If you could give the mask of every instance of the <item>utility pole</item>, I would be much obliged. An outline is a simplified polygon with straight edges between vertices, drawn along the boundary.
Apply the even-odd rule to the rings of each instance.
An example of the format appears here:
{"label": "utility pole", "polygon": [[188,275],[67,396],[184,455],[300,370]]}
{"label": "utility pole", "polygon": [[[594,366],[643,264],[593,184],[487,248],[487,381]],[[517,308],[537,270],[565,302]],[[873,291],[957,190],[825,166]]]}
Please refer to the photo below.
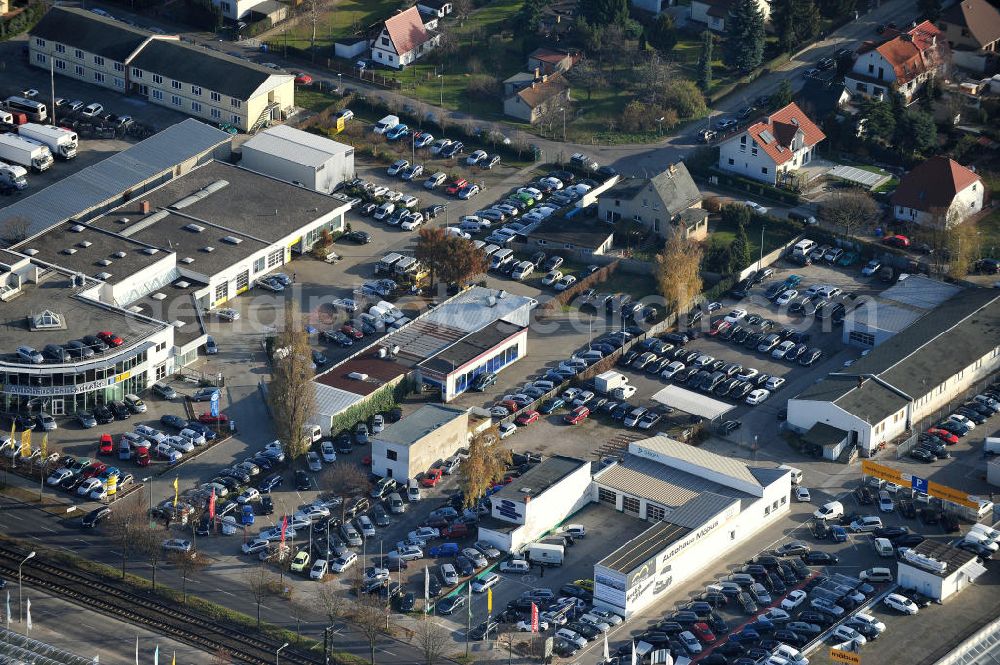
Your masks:
{"label": "utility pole", "polygon": [[50,57],[49,59],[50,67],[50,81],[51,103],[51,122],[54,127],[56,124],[56,110],[54,84],[54,58]]}
{"label": "utility pole", "polygon": [[759,252],[758,270],[762,269],[762,260],[764,244],[764,236],[766,225],[762,223],[761,238]]}

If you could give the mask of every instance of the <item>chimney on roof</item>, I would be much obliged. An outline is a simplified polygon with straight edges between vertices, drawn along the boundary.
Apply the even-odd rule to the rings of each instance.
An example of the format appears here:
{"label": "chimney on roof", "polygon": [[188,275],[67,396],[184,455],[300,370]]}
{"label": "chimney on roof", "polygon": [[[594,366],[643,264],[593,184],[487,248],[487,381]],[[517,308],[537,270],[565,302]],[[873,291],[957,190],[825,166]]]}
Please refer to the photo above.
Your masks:
{"label": "chimney on roof", "polygon": [[548,74],[543,74],[541,78],[541,81],[543,84],[547,82],[548,76]]}
{"label": "chimney on roof", "polygon": [[534,79],[538,79],[540,76],[540,71],[538,67],[537,67],[535,68],[534,69]]}
{"label": "chimney on roof", "polygon": [[860,389],[862,388],[864,380],[862,376],[858,376],[857,379],[857,388]]}
{"label": "chimney on roof", "polygon": [[139,209],[140,213],[144,215],[149,213],[151,209],[150,201],[144,200],[139,202]]}
{"label": "chimney on roof", "polygon": [[931,43],[932,47],[936,46],[936,34],[933,34],[932,36]]}
{"label": "chimney on roof", "polygon": [[676,171],[676,165],[675,163],[671,163],[668,168],[668,171],[671,176],[675,175]]}

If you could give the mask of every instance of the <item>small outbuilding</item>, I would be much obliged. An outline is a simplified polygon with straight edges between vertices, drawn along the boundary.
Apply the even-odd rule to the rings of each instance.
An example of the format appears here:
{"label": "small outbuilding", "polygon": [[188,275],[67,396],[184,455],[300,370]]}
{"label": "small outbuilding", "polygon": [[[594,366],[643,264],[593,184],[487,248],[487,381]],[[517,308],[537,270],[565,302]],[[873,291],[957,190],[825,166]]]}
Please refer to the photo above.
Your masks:
{"label": "small outbuilding", "polygon": [[965,588],[987,571],[975,554],[937,541],[925,540],[900,559],[898,566],[898,583],[900,587],[915,590],[928,597],[940,602]]}
{"label": "small outbuilding", "polygon": [[328,194],[355,177],[354,148],[315,134],[284,125],[279,125],[261,132],[243,144],[241,167],[300,185],[318,192]]}

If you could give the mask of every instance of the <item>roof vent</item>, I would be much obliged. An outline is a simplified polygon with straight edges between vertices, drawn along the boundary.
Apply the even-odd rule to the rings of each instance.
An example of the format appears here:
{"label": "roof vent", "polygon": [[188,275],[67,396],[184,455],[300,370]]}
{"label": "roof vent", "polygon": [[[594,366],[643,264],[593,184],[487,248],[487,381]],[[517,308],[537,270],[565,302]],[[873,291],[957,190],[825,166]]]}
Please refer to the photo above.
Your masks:
{"label": "roof vent", "polygon": [[354,380],[365,381],[368,379],[368,375],[364,373],[356,372],[350,372],[347,377]]}
{"label": "roof vent", "polygon": [[123,217],[124,218],[119,218],[117,221],[121,224],[127,224],[131,221],[130,220],[129,218]]}
{"label": "roof vent", "polygon": [[29,248],[24,250],[23,251],[24,254],[30,257],[36,255],[38,252],[38,250],[33,248]]}
{"label": "roof vent", "polygon": [[112,277],[112,274],[107,272],[101,272],[97,274],[94,277],[100,280],[105,281]]}
{"label": "roof vent", "polygon": [[183,229],[191,232],[200,233],[204,231],[206,227],[193,223],[189,223],[183,227]]}
{"label": "roof vent", "polygon": [[61,316],[47,309],[39,313],[32,316],[31,324],[33,329],[64,329],[65,327]]}
{"label": "roof vent", "polygon": [[78,243],[77,242],[77,247],[83,248],[87,248],[91,246],[93,244],[89,241],[82,241]]}
{"label": "roof vent", "polygon": [[83,231],[85,227],[81,225],[78,224],[71,226],[70,231],[71,231],[75,233],[79,233]]}
{"label": "roof vent", "polygon": [[175,281],[174,286],[178,288],[187,288],[190,286],[190,282],[189,282],[185,280],[180,280],[176,282]]}
{"label": "roof vent", "polygon": [[103,266],[105,267],[111,265],[113,262],[109,259],[102,259],[98,261],[97,260],[97,265]]}
{"label": "roof vent", "polygon": [[155,293],[150,296],[153,300],[160,301],[161,301],[167,298],[166,294],[165,294],[161,292],[156,292],[158,293]]}
{"label": "roof vent", "polygon": [[227,243],[235,245],[239,245],[242,241],[242,239],[231,235],[229,236],[225,236],[222,240]]}
{"label": "roof vent", "polygon": [[185,324],[186,323],[178,319],[171,322],[171,326],[172,325],[176,328],[180,328],[184,326]]}
{"label": "roof vent", "polygon": [[111,255],[115,258],[122,259],[127,257],[127,253],[123,251],[118,251],[116,252]]}
{"label": "roof vent", "polygon": [[208,253],[212,253],[213,252],[215,248],[212,246],[207,246],[201,249],[201,251]]}
{"label": "roof vent", "polygon": [[529,494],[533,491],[532,488],[528,487],[521,487],[523,488],[519,488],[519,491],[525,494]]}
{"label": "roof vent", "polygon": [[128,312],[129,311],[136,314],[142,313],[143,309],[141,306],[136,305],[133,306],[128,308]]}
{"label": "roof vent", "polygon": [[67,248],[63,250],[63,253],[67,255],[72,255],[76,253],[78,249],[72,248]]}
{"label": "roof vent", "polygon": [[190,257],[185,257],[181,259],[181,262],[185,264],[190,264],[194,262],[194,259]]}
{"label": "roof vent", "polygon": [[151,256],[156,254],[160,250],[157,248],[151,247],[147,247],[140,250],[144,253]]}

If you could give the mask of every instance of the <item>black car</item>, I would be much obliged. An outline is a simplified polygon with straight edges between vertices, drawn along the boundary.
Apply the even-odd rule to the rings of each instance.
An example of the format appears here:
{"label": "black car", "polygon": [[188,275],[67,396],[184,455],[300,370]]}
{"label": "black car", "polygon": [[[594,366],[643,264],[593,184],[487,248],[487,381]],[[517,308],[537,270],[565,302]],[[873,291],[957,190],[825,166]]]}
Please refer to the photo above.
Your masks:
{"label": "black car", "polygon": [[774,632],[773,638],[778,641],[787,644],[797,647],[803,646],[808,640],[808,638],[799,635],[792,630],[784,629],[779,629]]}
{"label": "black car", "polygon": [[746,649],[739,641],[728,641],[713,650],[715,652],[720,653],[728,657],[737,657],[745,653]]}
{"label": "black car", "polygon": [[[480,623],[469,632],[469,638],[472,640],[477,641],[485,639],[489,633],[495,636],[498,634],[499,626],[500,625],[496,620],[488,619],[488,620]],[[407,595],[413,596],[412,593]]]}
{"label": "black car", "polygon": [[913,501],[909,499],[900,499],[898,505],[898,510],[905,518],[912,519],[917,515],[915,506]]}
{"label": "black car", "polygon": [[352,440],[350,434],[346,433],[341,433],[335,438],[334,443],[337,454],[350,454],[353,450]]}
{"label": "black car", "polygon": [[84,480],[80,475],[73,475],[66,478],[59,483],[59,488],[71,493],[76,491],[80,484],[82,484]]}
{"label": "black car", "polygon": [[372,240],[371,235],[364,231],[353,231],[344,235],[344,238],[358,244],[369,244]]}
{"label": "black car", "polygon": [[274,508],[273,499],[268,496],[264,496],[256,506],[254,511],[256,515],[266,516],[274,513]]}
{"label": "black car", "polygon": [[930,452],[925,449],[919,448],[915,448],[909,452],[909,457],[918,461],[925,463],[931,463],[935,461],[936,457]]}
{"label": "black car", "polygon": [[475,566],[471,560],[463,555],[458,555],[455,560],[455,566],[460,574],[463,576],[472,576],[475,572]]}
{"label": "black car", "polygon": [[871,505],[874,501],[874,497],[871,489],[865,486],[859,486],[853,492],[855,497],[859,504],[864,505]]}
{"label": "black car", "polygon": [[116,400],[111,402],[109,406],[116,420],[125,420],[130,418],[131,412],[123,401]]}
{"label": "black car", "polygon": [[559,592],[561,595],[579,598],[588,602],[592,596],[592,595],[589,591],[575,584],[567,584],[560,587]]}
{"label": "black car", "polygon": [[298,491],[306,491],[312,488],[312,481],[310,476],[302,470],[295,470],[295,486]]}
{"label": "black car", "polygon": [[838,556],[822,551],[812,551],[801,556],[802,560],[808,565],[835,565],[840,561]]}
{"label": "black car", "polygon": [[947,533],[953,533],[959,531],[959,521],[955,514],[950,512],[943,512],[940,522],[943,530]]}
{"label": "black car", "polygon": [[[111,409],[104,405],[96,405],[93,409],[93,415],[99,424],[108,424],[114,422],[115,416]],[[176,416],[169,416],[178,420],[182,423],[186,421]],[[164,416],[161,420],[164,424],[167,424],[165,420],[168,416]]]}
{"label": "black car", "polygon": [[444,615],[450,615],[466,605],[466,596],[460,593],[455,595],[447,597],[437,604],[436,608],[438,613]]}
{"label": "black car", "polygon": [[722,635],[728,633],[730,628],[726,621],[716,612],[711,613],[706,621],[713,632],[717,635]]}
{"label": "black car", "polygon": [[570,622],[565,625],[565,627],[577,633],[589,641],[592,641],[601,635],[601,631],[593,626],[579,622]]}
{"label": "black car", "polygon": [[553,643],[553,652],[563,658],[569,658],[576,654],[578,650],[577,645],[561,638],[556,638]]}
{"label": "black car", "polygon": [[832,622],[832,618],[823,613],[815,611],[808,610],[801,613],[797,617],[799,621],[824,627],[829,626]]}
{"label": "black car", "polygon": [[81,523],[84,528],[94,528],[102,521],[111,516],[111,508],[107,506],[102,506],[91,511],[86,515],[83,518]]}

